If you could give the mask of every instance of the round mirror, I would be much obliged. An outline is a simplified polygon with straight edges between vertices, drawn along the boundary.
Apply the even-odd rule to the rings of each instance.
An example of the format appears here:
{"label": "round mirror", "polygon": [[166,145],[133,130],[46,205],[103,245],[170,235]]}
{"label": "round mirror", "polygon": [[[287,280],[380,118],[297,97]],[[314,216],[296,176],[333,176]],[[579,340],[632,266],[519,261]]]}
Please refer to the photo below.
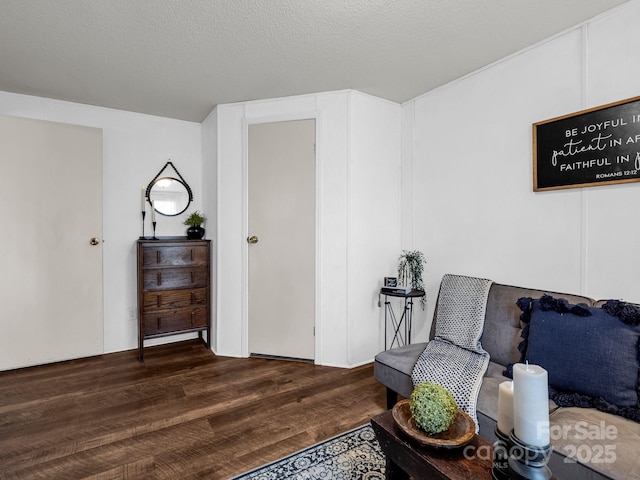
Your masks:
{"label": "round mirror", "polygon": [[152,202],[157,213],[167,216],[175,216],[184,212],[188,207],[191,201],[188,187],[184,182],[178,179],[170,177],[162,177],[156,179],[153,183],[149,191],[149,201]]}

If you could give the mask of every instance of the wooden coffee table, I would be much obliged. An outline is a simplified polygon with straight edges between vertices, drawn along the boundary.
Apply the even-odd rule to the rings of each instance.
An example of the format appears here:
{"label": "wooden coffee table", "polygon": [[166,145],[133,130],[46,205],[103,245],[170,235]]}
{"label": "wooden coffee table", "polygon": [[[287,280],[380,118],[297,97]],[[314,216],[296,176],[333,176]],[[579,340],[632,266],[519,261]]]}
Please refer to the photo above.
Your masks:
{"label": "wooden coffee table", "polygon": [[414,480],[433,479],[491,479],[493,446],[491,442],[477,435],[473,439],[467,446],[454,449],[438,449],[423,447],[413,441],[400,430],[393,419],[391,410],[371,418],[371,423],[379,443],[386,456],[386,480],[408,480],[410,475]]}

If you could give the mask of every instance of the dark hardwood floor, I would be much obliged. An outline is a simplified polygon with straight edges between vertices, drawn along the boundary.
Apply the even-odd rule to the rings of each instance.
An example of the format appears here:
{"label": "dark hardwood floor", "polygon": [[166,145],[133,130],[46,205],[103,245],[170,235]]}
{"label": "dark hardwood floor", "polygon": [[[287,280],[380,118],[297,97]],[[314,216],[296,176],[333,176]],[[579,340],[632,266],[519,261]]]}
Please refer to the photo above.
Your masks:
{"label": "dark hardwood floor", "polygon": [[145,349],[145,364],[137,362],[137,350],[0,373],[0,479],[96,479],[226,479],[368,422],[371,417],[385,410],[385,388],[373,379],[373,364],[351,369],[323,367],[307,363],[253,358],[245,359],[218,357],[196,340]]}

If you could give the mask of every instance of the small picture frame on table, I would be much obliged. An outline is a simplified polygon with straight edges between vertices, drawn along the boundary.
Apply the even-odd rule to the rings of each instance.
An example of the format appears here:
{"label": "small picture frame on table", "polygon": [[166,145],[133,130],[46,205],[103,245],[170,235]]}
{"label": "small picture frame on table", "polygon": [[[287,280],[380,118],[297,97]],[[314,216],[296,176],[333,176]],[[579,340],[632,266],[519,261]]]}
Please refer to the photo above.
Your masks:
{"label": "small picture frame on table", "polygon": [[397,277],[384,277],[384,286],[387,287],[397,287]]}

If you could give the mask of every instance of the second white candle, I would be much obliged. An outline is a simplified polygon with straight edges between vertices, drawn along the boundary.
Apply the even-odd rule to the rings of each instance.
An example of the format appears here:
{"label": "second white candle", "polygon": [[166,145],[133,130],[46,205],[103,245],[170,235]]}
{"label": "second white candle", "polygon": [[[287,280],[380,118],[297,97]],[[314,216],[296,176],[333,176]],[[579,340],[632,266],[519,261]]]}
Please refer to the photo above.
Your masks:
{"label": "second white candle", "polygon": [[498,408],[498,416],[497,427],[504,435],[508,436],[514,427],[514,408],[513,385],[513,381],[506,381],[499,384]]}

